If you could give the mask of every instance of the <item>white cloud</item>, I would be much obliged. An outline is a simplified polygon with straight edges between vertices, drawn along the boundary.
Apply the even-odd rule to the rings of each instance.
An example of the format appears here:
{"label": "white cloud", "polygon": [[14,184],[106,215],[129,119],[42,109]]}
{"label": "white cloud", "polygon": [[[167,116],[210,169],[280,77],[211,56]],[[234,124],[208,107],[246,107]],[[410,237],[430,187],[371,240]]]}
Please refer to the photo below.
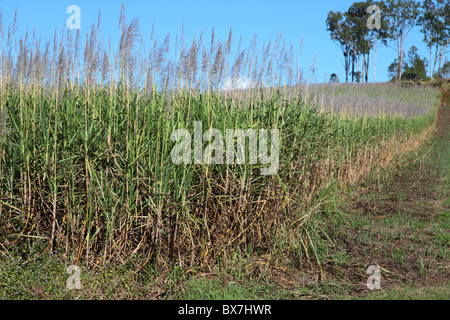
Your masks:
{"label": "white cloud", "polygon": [[246,89],[252,87],[252,82],[250,78],[240,77],[234,80],[232,79],[227,79],[225,86],[226,89]]}

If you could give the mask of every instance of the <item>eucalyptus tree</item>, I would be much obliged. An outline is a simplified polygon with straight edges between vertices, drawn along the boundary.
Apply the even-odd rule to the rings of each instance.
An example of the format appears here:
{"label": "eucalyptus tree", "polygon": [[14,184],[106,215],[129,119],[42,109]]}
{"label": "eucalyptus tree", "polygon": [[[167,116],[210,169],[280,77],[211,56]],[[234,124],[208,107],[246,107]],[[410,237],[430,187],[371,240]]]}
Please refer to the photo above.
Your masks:
{"label": "eucalyptus tree", "polygon": [[450,78],[450,61],[446,61],[440,69],[438,75],[439,73],[439,77],[446,78]]}
{"label": "eucalyptus tree", "polygon": [[[331,39],[339,43],[343,52],[345,60],[346,79],[348,83],[348,76],[351,65],[352,71],[352,81],[354,81],[356,75],[362,76],[366,83],[368,82],[369,60],[372,49],[376,48],[377,42],[380,39],[385,46],[389,37],[387,21],[381,19],[379,28],[370,27],[368,22],[371,16],[370,8],[376,6],[380,11],[385,11],[386,7],[384,1],[373,1],[367,0],[353,3],[345,13],[331,11],[328,15],[327,20],[327,31],[330,31]],[[362,73],[359,69],[359,60],[362,56]],[[355,65],[358,70],[355,72]]]}
{"label": "eucalyptus tree", "polygon": [[344,66],[345,72],[346,82],[348,82],[348,77],[350,70],[350,63],[352,55],[352,49],[349,43],[349,39],[350,29],[348,25],[345,20],[344,14],[338,12],[330,11],[326,19],[327,29],[330,33],[330,38],[334,41],[339,45],[344,56]]}
{"label": "eucalyptus tree", "polygon": [[418,49],[416,46],[412,46],[408,52],[407,56],[407,60],[405,63],[403,72],[402,76],[402,80],[411,80],[415,81],[424,80],[426,77],[426,69],[428,62],[425,58],[421,58],[418,53]]}
{"label": "eucalyptus tree", "polygon": [[371,27],[368,22],[372,14],[370,10],[375,7],[379,10],[384,11],[386,10],[384,2],[382,1],[375,2],[370,0],[365,0],[367,1],[356,2],[352,4],[346,13],[347,19],[350,25],[350,29],[356,42],[355,43],[355,47],[356,51],[355,54],[357,57],[362,56],[362,70],[361,75],[366,82],[368,82],[368,77],[370,54],[377,44],[377,40],[381,40],[383,44],[387,44],[388,35],[386,32],[387,28],[386,21],[381,18],[379,22],[379,28]]}
{"label": "eucalyptus tree", "polygon": [[[441,69],[443,59],[446,53],[448,53],[448,49],[450,42],[450,2],[447,0],[425,0],[421,7],[421,12],[417,24],[422,27],[421,31],[424,35],[424,41],[429,49],[430,55],[430,68],[429,70],[431,78],[435,74],[437,61],[439,61],[438,71]],[[432,53],[434,48],[434,58]]]}
{"label": "eucalyptus tree", "polygon": [[386,11],[384,12],[383,17],[387,23],[387,30],[385,30],[388,36],[396,45],[395,49],[397,52],[398,69],[397,80],[401,79],[404,56],[405,41],[410,32],[416,24],[420,11],[420,3],[414,0],[386,0]]}

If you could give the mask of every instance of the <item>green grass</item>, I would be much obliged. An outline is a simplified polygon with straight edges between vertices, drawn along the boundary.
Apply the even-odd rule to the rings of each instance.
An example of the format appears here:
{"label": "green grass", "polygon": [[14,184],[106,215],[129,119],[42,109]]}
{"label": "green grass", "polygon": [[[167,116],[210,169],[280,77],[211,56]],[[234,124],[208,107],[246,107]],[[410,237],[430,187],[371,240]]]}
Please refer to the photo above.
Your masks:
{"label": "green grass", "polygon": [[419,288],[412,286],[406,286],[402,288],[393,290],[378,292],[374,292],[363,298],[365,300],[448,300],[450,296],[450,285],[445,285],[443,286],[433,286],[429,287]]}
{"label": "green grass", "polygon": [[5,261],[0,261],[0,299],[15,300],[52,300],[101,299],[105,300],[132,299],[152,299],[156,292],[155,277],[133,271],[133,265],[129,263],[118,265],[103,267],[99,270],[91,270],[80,264],[80,277],[81,289],[67,289],[67,282],[72,274],[67,272],[68,264],[64,257],[44,255],[40,258],[32,261],[17,259]]}
{"label": "green grass", "polygon": [[[360,234],[370,231],[366,226],[370,220],[376,224],[375,232],[369,232],[374,242],[366,241],[361,237],[352,242],[350,234],[347,239],[356,245],[368,245],[373,249],[367,250],[362,250],[366,256],[379,262],[382,267],[384,263],[391,267],[390,273],[382,281],[382,290],[369,293],[355,295],[355,299],[406,300],[448,300],[450,293],[450,285],[441,283],[448,283],[448,270],[449,221],[450,213],[448,209],[450,190],[448,182],[450,177],[449,163],[450,151],[450,133],[447,128],[440,127],[435,137],[402,161],[408,165],[396,171],[401,175],[382,184],[381,193],[370,192],[358,197],[371,205],[381,208],[381,217],[374,216],[369,212],[353,214],[347,225]],[[412,161],[422,155],[426,155],[425,161],[426,166],[420,168],[417,162]],[[386,204],[391,205],[393,200],[397,208],[393,210],[386,209]],[[346,265],[351,265],[357,263],[358,259],[351,258]],[[416,193],[426,189],[426,193],[417,196]],[[409,281],[403,280],[405,276]]]}
{"label": "green grass", "polygon": [[227,283],[217,279],[199,278],[191,278],[183,286],[183,293],[174,297],[186,300],[264,300],[271,299],[275,300],[284,298],[288,293],[276,285],[264,283],[265,282],[258,283],[258,281],[236,282]]}

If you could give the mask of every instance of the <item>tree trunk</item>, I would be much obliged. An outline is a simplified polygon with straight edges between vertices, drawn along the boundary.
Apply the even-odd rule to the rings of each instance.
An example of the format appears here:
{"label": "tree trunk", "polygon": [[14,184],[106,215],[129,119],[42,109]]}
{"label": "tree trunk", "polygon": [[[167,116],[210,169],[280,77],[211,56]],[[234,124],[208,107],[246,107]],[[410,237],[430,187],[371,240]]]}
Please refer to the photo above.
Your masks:
{"label": "tree trunk", "polygon": [[366,69],[365,76],[365,82],[368,83],[369,66],[370,56],[370,51],[367,55]]}
{"label": "tree trunk", "polygon": [[348,52],[346,52],[344,53],[345,63],[345,71],[346,75],[345,76],[347,84],[348,82],[348,77],[350,65],[350,60],[349,60],[350,58]]}
{"label": "tree trunk", "polygon": [[439,59],[439,64],[438,73],[441,70],[443,57],[445,56],[446,50],[448,46],[450,43],[450,42],[447,42],[444,47],[442,45],[441,47]]}
{"label": "tree trunk", "polygon": [[354,82],[354,75],[355,75],[354,71],[355,67],[354,69],[355,65],[355,58],[353,54],[352,57],[352,82]]}
{"label": "tree trunk", "polygon": [[433,75],[432,74],[432,47],[430,47],[429,52],[430,50],[430,56],[429,65],[429,69],[430,75],[429,76],[431,79]]}
{"label": "tree trunk", "polygon": [[433,77],[435,73],[436,69],[437,58],[438,58],[439,45],[437,44],[435,47],[435,54],[433,67],[432,74],[431,78],[432,77]]}
{"label": "tree trunk", "polygon": [[398,66],[398,73],[397,80],[400,81],[401,81],[402,70],[403,58],[403,38],[399,38],[398,41],[398,59],[399,57]]}
{"label": "tree trunk", "polygon": [[366,57],[364,53],[363,54],[363,61],[362,66],[361,77],[361,81],[364,82],[365,76],[365,71],[366,61]]}
{"label": "tree trunk", "polygon": [[377,36],[375,40],[374,51],[374,76],[373,81],[375,84],[376,80],[376,66],[377,50]]}
{"label": "tree trunk", "polygon": [[[352,82],[354,82],[356,77],[356,74],[359,71],[359,65],[358,56],[356,54],[352,54]],[[356,68],[356,73],[355,72],[355,66]]]}

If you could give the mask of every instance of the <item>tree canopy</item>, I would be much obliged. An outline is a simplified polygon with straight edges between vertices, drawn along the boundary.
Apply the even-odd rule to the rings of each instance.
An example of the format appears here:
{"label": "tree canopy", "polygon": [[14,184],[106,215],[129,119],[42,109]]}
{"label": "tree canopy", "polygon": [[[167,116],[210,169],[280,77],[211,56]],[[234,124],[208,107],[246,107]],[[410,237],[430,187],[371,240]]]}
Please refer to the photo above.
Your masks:
{"label": "tree canopy", "polygon": [[[429,73],[430,77],[434,75],[436,71],[440,72],[445,56],[449,52],[450,42],[450,0],[425,0],[422,4],[415,0],[390,0],[374,1],[366,0],[353,3],[346,12],[329,11],[326,21],[327,29],[330,33],[330,39],[340,46],[344,59],[345,79],[347,83],[351,75],[351,82],[368,81],[370,56],[372,52],[376,55],[376,49],[379,42],[394,49],[397,53],[397,57],[392,65],[388,69],[388,73],[394,80],[426,78],[427,72],[426,67],[430,67]],[[406,40],[412,29],[417,26],[421,26],[421,31],[424,35],[424,40],[430,51],[430,59],[421,58],[417,52],[417,47],[413,46],[405,57],[405,46]],[[377,23],[373,25],[373,17],[377,18]],[[434,59],[431,58],[434,49]],[[374,10],[380,14],[374,14]],[[425,75],[422,73],[425,67]],[[374,66],[376,69],[376,59]]]}

